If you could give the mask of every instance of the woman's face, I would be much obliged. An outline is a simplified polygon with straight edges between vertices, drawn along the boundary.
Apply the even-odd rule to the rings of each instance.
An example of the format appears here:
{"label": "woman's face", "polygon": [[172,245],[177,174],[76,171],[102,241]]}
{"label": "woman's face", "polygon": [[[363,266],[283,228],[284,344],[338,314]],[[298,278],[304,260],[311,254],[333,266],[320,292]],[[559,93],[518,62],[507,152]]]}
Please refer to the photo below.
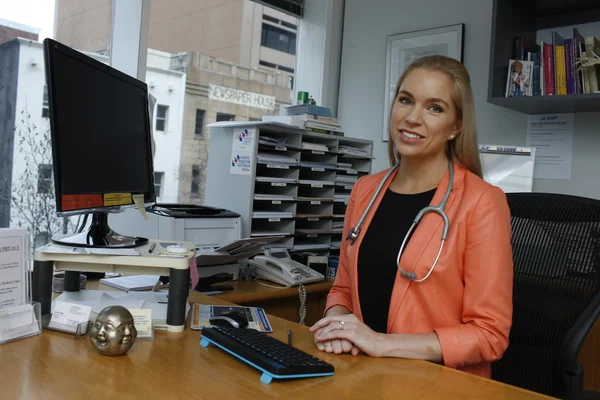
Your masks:
{"label": "woman's face", "polygon": [[457,114],[453,99],[453,87],[451,79],[445,73],[423,69],[415,69],[408,74],[401,86],[392,110],[390,127],[392,138],[398,154],[402,157],[426,157],[437,156],[445,152],[448,141],[455,137],[460,131],[460,123],[457,119]]}

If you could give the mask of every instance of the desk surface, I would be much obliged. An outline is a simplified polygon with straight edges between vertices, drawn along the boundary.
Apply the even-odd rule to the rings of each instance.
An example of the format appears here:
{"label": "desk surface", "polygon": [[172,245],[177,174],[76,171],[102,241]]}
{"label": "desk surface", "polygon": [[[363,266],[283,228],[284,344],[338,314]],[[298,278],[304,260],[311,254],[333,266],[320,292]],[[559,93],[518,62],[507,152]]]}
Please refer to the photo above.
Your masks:
{"label": "desk surface", "polygon": [[[182,333],[157,332],[155,339],[151,341],[138,340],[126,356],[112,358],[98,354],[86,338],[75,341],[73,335],[47,330],[41,335],[0,345],[0,383],[3,398],[58,398],[62,399],[103,398],[135,399],[140,398],[208,398],[255,399],[265,397],[298,398],[348,398],[358,399],[397,398],[400,393],[402,398],[435,399],[533,399],[545,397],[534,393],[422,361],[395,359],[378,359],[365,356],[337,355],[322,353],[315,348],[312,336],[305,327],[274,317],[270,317],[277,339],[285,340],[288,329],[292,329],[295,346],[334,364],[336,373],[332,377],[279,381],[266,385],[259,381],[260,372],[215,347],[202,348],[199,344],[201,333],[188,328]],[[191,302],[210,304],[226,303],[194,292],[190,297]]]}

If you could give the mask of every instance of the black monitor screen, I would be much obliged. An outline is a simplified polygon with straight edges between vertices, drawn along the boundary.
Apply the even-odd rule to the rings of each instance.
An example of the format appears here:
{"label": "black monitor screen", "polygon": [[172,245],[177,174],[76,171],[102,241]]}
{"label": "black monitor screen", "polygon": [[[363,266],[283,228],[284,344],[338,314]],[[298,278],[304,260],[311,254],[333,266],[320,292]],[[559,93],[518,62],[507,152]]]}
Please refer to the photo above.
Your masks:
{"label": "black monitor screen", "polygon": [[146,84],[100,62],[49,39],[45,47],[50,109],[55,179],[58,212],[132,205],[132,195],[142,196],[145,203],[154,201],[153,169],[148,107]]}

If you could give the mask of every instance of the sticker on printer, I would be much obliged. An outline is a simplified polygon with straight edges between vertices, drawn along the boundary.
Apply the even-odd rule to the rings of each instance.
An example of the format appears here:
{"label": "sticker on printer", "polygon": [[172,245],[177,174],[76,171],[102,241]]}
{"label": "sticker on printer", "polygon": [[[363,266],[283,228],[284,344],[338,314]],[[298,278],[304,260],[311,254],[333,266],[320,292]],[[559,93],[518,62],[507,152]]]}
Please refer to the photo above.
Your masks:
{"label": "sticker on printer", "polygon": [[132,193],[105,193],[104,196],[104,206],[110,206],[125,205],[132,204]]}

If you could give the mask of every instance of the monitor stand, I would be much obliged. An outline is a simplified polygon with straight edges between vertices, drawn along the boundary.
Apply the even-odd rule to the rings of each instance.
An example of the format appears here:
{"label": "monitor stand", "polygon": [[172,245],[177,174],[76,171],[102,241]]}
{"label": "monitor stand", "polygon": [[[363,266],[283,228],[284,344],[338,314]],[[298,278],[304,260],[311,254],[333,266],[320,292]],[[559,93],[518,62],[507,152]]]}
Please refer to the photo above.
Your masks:
{"label": "monitor stand", "polygon": [[60,237],[52,238],[53,242],[61,245],[77,247],[114,248],[129,248],[141,246],[148,242],[148,238],[124,236],[113,231],[108,224],[108,213],[104,212],[93,212],[91,226],[82,232],[72,234]]}

